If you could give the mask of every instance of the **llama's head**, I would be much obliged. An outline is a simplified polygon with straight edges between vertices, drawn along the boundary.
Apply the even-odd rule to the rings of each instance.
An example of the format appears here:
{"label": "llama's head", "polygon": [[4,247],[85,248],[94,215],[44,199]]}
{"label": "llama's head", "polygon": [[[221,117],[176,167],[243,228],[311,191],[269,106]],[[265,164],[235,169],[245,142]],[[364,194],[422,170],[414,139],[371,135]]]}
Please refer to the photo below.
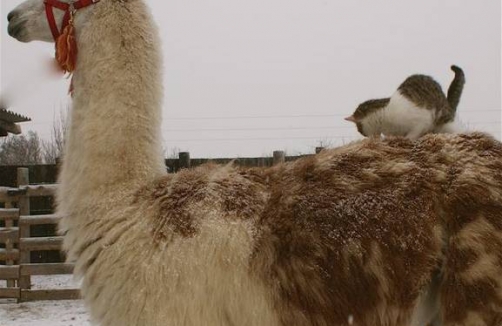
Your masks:
{"label": "llama's head", "polygon": [[[8,30],[9,35],[22,42],[38,41],[53,42],[57,35],[54,34],[54,27],[51,31],[51,25],[52,16],[58,32],[61,32],[63,25],[63,21],[68,18],[69,13],[73,7],[73,3],[86,3],[93,4],[100,0],[82,0],[78,1],[70,0],[27,0],[21,4],[8,14],[7,20],[9,21]],[[78,14],[76,14],[73,23],[77,30],[83,27],[88,20],[89,12],[93,10],[88,5],[78,10]],[[66,6],[70,10],[64,10]]]}

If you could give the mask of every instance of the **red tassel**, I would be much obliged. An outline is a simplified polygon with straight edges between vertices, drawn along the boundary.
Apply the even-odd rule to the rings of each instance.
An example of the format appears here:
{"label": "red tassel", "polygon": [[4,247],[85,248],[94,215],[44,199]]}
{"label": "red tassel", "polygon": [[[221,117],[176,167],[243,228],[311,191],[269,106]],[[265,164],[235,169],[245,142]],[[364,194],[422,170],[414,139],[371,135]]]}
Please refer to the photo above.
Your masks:
{"label": "red tassel", "polygon": [[78,51],[77,46],[75,34],[75,30],[73,24],[73,19],[70,19],[69,23],[64,29],[62,34],[58,38],[56,42],[56,59],[59,65],[65,73],[66,72],[71,73],[75,70]]}

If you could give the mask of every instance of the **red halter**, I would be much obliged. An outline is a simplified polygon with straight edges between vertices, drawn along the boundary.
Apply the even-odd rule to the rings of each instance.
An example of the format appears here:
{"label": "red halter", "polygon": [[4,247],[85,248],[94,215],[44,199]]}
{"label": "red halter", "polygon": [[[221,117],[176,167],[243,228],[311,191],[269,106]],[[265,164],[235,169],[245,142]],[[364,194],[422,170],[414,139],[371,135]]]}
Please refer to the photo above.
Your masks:
{"label": "red halter", "polygon": [[[58,0],[44,0],[47,19],[55,42],[56,50],[56,60],[62,70],[71,74],[75,69],[77,61],[77,56],[78,52],[73,22],[73,18],[77,10],[99,2],[101,0],[80,0],[76,1],[72,0],[68,3],[62,2]],[[53,11],[53,7],[65,11],[61,27],[61,31],[58,30]],[[72,80],[69,92],[73,95],[73,78]]]}
{"label": "red halter", "polygon": [[[55,41],[58,39],[62,32],[69,23],[72,16],[77,10],[99,2],[101,0],[80,0],[68,3],[62,2],[58,0],[44,0],[45,5],[45,9],[48,22]],[[65,11],[65,14],[63,18],[63,22],[61,28],[61,32],[58,30],[53,11],[53,8],[56,8]]]}

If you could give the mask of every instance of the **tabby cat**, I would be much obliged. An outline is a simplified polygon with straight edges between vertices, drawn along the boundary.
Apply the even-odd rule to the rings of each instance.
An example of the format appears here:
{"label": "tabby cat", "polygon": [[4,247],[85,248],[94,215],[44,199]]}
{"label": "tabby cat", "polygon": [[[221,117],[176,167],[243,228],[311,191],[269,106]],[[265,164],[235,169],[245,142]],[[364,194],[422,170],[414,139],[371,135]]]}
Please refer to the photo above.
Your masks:
{"label": "tabby cat", "polygon": [[390,98],[376,99],[370,100],[360,104],[353,114],[344,119],[355,123],[359,132],[364,136],[402,136],[412,139],[416,139],[427,133],[445,133],[454,132],[458,129],[455,120],[456,112],[463,90],[465,82],[465,76],[463,70],[454,64],[451,68],[454,72],[455,76],[445,96],[441,87],[432,77],[424,75],[413,75],[407,78]]}

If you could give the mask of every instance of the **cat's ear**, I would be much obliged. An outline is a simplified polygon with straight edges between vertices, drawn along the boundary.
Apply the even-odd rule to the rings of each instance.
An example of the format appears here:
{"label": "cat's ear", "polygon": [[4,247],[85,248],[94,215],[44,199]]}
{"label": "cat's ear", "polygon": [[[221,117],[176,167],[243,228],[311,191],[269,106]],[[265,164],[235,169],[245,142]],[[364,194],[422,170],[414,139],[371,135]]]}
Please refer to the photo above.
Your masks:
{"label": "cat's ear", "polygon": [[348,116],[350,117],[346,117],[344,120],[355,123],[357,122],[355,118],[353,117],[355,116]]}

